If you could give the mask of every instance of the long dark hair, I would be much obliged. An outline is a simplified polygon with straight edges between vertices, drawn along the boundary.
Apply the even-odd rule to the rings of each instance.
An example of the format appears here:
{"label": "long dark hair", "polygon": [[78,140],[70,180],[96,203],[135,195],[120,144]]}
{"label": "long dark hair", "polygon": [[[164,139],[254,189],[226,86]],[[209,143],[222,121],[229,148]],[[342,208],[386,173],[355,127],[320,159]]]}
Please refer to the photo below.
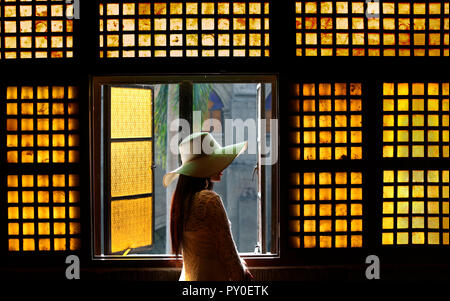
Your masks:
{"label": "long dark hair", "polygon": [[172,200],[170,219],[170,230],[172,246],[172,252],[176,255],[180,254],[180,250],[182,246],[183,237],[183,233],[190,209],[193,197],[198,192],[205,189],[211,190],[213,186],[212,181],[208,178],[200,178],[183,175],[179,175],[178,181]]}

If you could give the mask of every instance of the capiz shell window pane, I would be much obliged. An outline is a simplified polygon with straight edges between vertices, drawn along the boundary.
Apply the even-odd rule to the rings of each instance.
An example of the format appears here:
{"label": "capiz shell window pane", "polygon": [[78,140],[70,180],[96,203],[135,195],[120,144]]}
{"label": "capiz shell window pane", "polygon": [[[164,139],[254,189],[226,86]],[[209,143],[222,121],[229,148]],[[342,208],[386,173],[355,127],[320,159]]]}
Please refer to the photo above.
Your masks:
{"label": "capiz shell window pane", "polygon": [[[119,10],[119,4],[111,3],[100,3],[99,37],[100,51],[99,56],[103,58],[120,57],[187,57],[208,56],[212,57],[229,56],[255,57],[270,56],[270,6],[270,2],[261,0],[248,0],[237,2],[227,0],[219,2],[205,2],[197,0],[189,2],[153,1],[142,2],[135,0],[127,0],[122,11]],[[122,28],[126,35],[119,32]],[[139,9],[133,9],[138,5]],[[103,12],[106,5],[106,13]]]}
{"label": "capiz shell window pane", "polygon": [[131,138],[152,137],[152,89],[112,87],[111,90],[111,138]]}
{"label": "capiz shell window pane", "polygon": [[111,142],[111,196],[114,197],[129,195],[145,194],[152,193],[152,142]]}
{"label": "capiz shell window pane", "polygon": [[0,1],[0,28],[5,28],[0,31],[0,59],[34,59],[43,58],[47,59],[60,58],[73,58],[73,53],[74,11],[75,7],[73,4],[63,0],[31,0],[27,1],[19,0],[9,0],[7,1]]}
{"label": "capiz shell window pane", "polygon": [[111,203],[111,252],[114,253],[132,248],[136,248],[144,246],[151,245],[153,240],[152,233],[152,197],[148,197],[144,198],[116,200]]}

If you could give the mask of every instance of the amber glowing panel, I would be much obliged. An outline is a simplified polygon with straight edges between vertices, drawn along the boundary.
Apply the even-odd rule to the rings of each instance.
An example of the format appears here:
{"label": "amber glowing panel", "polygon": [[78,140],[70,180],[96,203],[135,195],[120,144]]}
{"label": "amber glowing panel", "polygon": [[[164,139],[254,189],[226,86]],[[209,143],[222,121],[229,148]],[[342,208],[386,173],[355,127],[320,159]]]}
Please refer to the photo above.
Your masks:
{"label": "amber glowing panel", "polygon": [[299,1],[295,1],[296,25],[296,56],[302,56],[449,56],[449,1],[389,1],[385,0],[373,1]]}
{"label": "amber glowing panel", "polygon": [[153,240],[153,135],[153,117],[152,113],[153,97],[153,89],[141,87],[110,87],[110,143],[109,147],[110,159],[109,169],[110,177],[110,253],[124,252],[129,249],[151,245]]}
{"label": "amber glowing panel", "polygon": [[111,252],[113,253],[129,249],[150,245],[152,244],[152,197],[145,197],[147,198],[127,199],[117,200],[112,202],[111,207]]}
{"label": "amber glowing panel", "polygon": [[6,119],[1,122],[6,122],[6,150],[8,163],[48,163],[78,163],[80,159],[79,150],[80,143],[79,134],[79,108],[77,92],[77,87],[69,86],[7,86],[4,97],[6,104]]}
{"label": "amber glowing panel", "polygon": [[449,82],[401,82],[399,83],[383,83],[383,102],[382,106],[383,114],[383,158],[449,158]]}
{"label": "amber glowing panel", "polygon": [[63,173],[61,174],[11,174],[7,176],[7,194],[6,203],[8,230],[8,245],[9,251],[57,251],[80,250],[80,209],[79,176],[75,174]]}
{"label": "amber glowing panel", "polygon": [[99,6],[99,36],[100,58],[149,57],[260,57],[269,56],[269,32],[270,6],[268,1],[257,0],[253,1],[243,0],[238,2],[226,0],[222,1],[132,1],[118,2],[101,0]]}
{"label": "amber glowing panel", "polygon": [[358,248],[363,246],[363,193],[362,188],[363,184],[362,173],[358,172],[305,172],[290,174],[289,207],[289,242],[291,248]]}
{"label": "amber glowing panel", "polygon": [[292,160],[334,160],[363,159],[362,145],[363,141],[362,134],[362,83],[343,83],[298,83],[291,86],[290,115],[290,155]]}
{"label": "amber glowing panel", "polygon": [[384,170],[383,175],[382,232],[382,245],[449,245],[449,170],[435,170],[411,169],[409,170]]}
{"label": "amber glowing panel", "polygon": [[73,4],[63,0],[4,0],[0,2],[0,59],[63,58],[73,58],[73,29],[74,25],[73,18],[74,9]]}

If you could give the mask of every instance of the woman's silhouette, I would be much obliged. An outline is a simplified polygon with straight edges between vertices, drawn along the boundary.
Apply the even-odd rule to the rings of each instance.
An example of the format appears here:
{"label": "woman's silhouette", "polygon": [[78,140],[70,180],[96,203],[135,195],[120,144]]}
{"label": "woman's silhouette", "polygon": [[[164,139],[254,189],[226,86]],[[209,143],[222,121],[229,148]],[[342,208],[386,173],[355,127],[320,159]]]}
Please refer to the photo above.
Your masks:
{"label": "woman's silhouette", "polygon": [[182,162],[180,167],[164,176],[164,185],[166,186],[178,176],[178,182],[172,200],[170,225],[172,246],[173,253],[183,255],[183,267],[180,280],[193,281],[230,281],[249,280],[253,278],[243,261],[239,256],[232,235],[229,221],[220,196],[212,190],[214,182],[220,181],[224,169],[240,154],[246,149],[247,143],[245,142],[224,147],[220,146],[209,133],[194,133],[183,140],[179,146]]}

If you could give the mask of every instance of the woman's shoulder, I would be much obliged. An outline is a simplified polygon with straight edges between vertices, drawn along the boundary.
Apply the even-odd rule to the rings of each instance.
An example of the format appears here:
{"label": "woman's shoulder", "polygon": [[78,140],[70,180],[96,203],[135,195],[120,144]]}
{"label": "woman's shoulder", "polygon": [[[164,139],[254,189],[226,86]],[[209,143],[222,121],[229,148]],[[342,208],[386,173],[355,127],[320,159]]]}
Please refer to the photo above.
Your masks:
{"label": "woman's shoulder", "polygon": [[196,198],[203,200],[220,200],[220,196],[215,192],[214,191],[205,189],[206,190],[202,190],[196,193]]}
{"label": "woman's shoulder", "polygon": [[222,205],[222,200],[220,196],[215,192],[211,190],[205,190],[207,189],[199,191],[195,194],[194,199],[194,204],[195,204],[202,207],[212,207],[210,206],[216,207]]}
{"label": "woman's shoulder", "polygon": [[211,190],[203,190],[196,193],[194,197],[191,209],[191,213],[195,220],[203,220],[207,217],[211,217],[219,210],[223,209],[222,201],[219,195],[215,192]]}

